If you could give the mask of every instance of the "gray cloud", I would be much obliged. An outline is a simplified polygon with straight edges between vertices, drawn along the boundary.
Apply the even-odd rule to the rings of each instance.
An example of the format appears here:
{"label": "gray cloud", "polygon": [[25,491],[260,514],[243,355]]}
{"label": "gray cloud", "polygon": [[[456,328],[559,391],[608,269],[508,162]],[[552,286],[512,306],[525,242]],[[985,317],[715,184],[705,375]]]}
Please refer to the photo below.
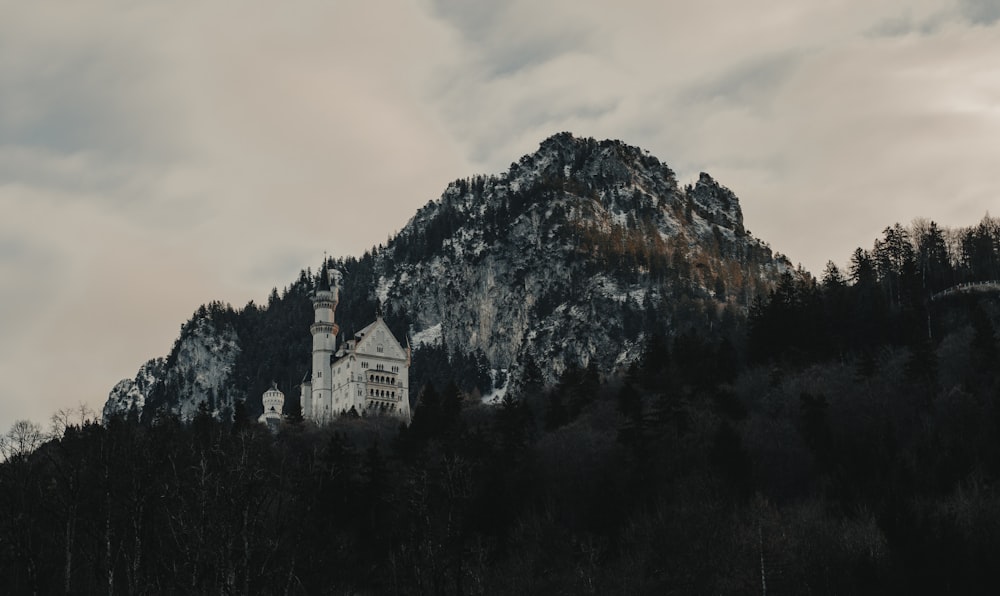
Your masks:
{"label": "gray cloud", "polygon": [[695,85],[681,92],[682,100],[695,104],[700,104],[704,102],[721,102],[722,104],[764,109],[780,91],[783,84],[805,59],[802,49],[794,51],[784,52],[772,55],[756,56],[723,72],[715,73],[713,80]]}
{"label": "gray cloud", "polygon": [[546,63],[561,55],[587,46],[589,42],[590,28],[581,23],[570,6],[553,5],[548,11],[539,11],[536,4],[522,1],[501,3],[489,2],[462,2],[458,0],[433,0],[434,15],[452,26],[459,34],[468,48],[475,52],[478,64],[489,77],[504,77]]}
{"label": "gray cloud", "polygon": [[1000,0],[960,0],[961,13],[973,23],[980,25],[990,26],[996,23],[1000,18]]}

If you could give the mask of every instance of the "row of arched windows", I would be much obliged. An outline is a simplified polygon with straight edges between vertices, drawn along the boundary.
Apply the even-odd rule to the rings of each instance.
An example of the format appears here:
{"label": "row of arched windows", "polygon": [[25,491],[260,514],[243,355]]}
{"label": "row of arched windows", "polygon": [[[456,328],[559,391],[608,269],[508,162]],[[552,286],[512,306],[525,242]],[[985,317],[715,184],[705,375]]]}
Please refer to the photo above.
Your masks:
{"label": "row of arched windows", "polygon": [[388,376],[376,375],[369,375],[368,380],[373,383],[379,383],[383,384],[396,385],[396,380],[392,377]]}
{"label": "row of arched windows", "polygon": [[396,408],[396,404],[381,403],[373,402],[369,402],[368,407],[369,410],[373,410],[377,409],[381,411],[386,411],[393,412]]}
{"label": "row of arched windows", "polygon": [[374,397],[378,397],[395,399],[396,393],[395,391],[379,390],[373,389],[369,389],[369,396]]}

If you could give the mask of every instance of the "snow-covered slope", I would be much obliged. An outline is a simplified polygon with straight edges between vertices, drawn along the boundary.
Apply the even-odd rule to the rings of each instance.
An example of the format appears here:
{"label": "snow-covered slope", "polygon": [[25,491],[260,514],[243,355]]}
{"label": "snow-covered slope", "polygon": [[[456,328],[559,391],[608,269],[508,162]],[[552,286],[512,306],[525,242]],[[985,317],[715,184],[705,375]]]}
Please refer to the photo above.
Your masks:
{"label": "snow-covered slope", "polygon": [[539,363],[550,382],[568,365],[586,366],[594,359],[603,372],[611,372],[634,359],[648,333],[656,328],[669,333],[689,328],[708,329],[722,320],[727,307],[731,316],[742,316],[753,297],[768,290],[789,263],[746,233],[737,196],[704,173],[695,184],[680,189],[672,170],[647,153],[617,141],[594,141],[562,133],[544,141],[538,152],[520,159],[506,174],[455,181],[439,200],[426,205],[376,258],[379,298],[397,312],[406,312],[413,337],[440,336],[448,347],[468,352],[482,350],[495,368],[515,368],[529,354]]}
{"label": "snow-covered slope", "polygon": [[124,379],[113,388],[103,409],[104,420],[115,415],[139,418],[147,406],[161,413],[173,414],[184,420],[192,419],[202,401],[215,416],[231,415],[234,397],[242,397],[233,387],[232,375],[236,358],[240,352],[238,338],[232,326],[218,321],[216,313],[200,309],[193,319],[186,323],[168,358],[155,358],[143,365],[134,379]]}
{"label": "snow-covered slope", "polygon": [[106,420],[113,416],[120,415],[124,417],[137,419],[141,414],[153,386],[164,376],[165,368],[165,362],[163,358],[154,358],[142,365],[134,379],[124,379],[114,386],[103,408],[103,418]]}

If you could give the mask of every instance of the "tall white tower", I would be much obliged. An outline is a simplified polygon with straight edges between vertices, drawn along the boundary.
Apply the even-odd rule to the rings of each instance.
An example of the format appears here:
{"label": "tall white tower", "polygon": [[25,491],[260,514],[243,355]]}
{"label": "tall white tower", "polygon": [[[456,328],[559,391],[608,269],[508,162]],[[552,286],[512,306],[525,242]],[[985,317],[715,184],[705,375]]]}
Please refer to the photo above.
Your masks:
{"label": "tall white tower", "polygon": [[[331,362],[335,349],[339,328],[335,321],[335,312],[339,296],[339,288],[330,284],[331,272],[324,266],[319,287],[312,298],[314,309],[314,323],[309,327],[313,337],[312,388],[310,404],[309,403],[311,417],[316,420],[326,421],[334,415],[332,407],[332,375]],[[306,404],[303,404],[303,415],[306,415]]]}

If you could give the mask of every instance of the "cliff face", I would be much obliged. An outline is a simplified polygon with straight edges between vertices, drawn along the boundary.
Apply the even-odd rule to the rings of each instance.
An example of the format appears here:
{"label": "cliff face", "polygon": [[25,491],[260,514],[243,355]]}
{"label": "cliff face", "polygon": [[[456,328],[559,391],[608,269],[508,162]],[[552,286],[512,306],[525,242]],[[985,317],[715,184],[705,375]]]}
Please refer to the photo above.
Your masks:
{"label": "cliff face", "polygon": [[[515,381],[528,357],[538,363],[546,380],[552,382],[566,367],[595,365],[604,375],[618,371],[636,358],[650,333],[678,334],[692,329],[720,338],[737,330],[753,298],[770,290],[789,263],[746,232],[737,196],[704,173],[695,184],[681,187],[669,167],[642,150],[616,141],[595,141],[561,133],[544,141],[537,152],[523,157],[505,173],[457,180],[447,186],[440,199],[426,204],[388,244],[359,259],[342,259],[332,263],[344,273],[344,286],[337,316],[346,336],[371,320],[379,303],[397,334],[407,334],[415,348],[414,367],[420,367],[420,356],[436,349],[459,358],[474,354],[495,372],[507,370]],[[197,316],[188,323],[168,359],[147,362],[134,380],[120,382],[110,395],[105,415],[161,409],[189,418],[204,399],[219,416],[238,399],[246,399],[251,415],[270,379],[283,380],[285,395],[298,394],[293,386],[308,370],[311,275],[304,274],[280,297],[274,296],[267,307]]]}
{"label": "cliff face", "polygon": [[156,412],[173,414],[184,420],[190,420],[195,415],[202,401],[217,416],[231,416],[235,399],[243,398],[242,392],[235,388],[233,374],[237,358],[240,353],[240,340],[231,324],[221,321],[218,313],[201,309],[182,327],[181,334],[168,357],[152,359],[142,366],[134,379],[122,380],[113,388],[103,409],[104,419],[117,415],[138,419]]}
{"label": "cliff face", "polygon": [[545,141],[537,153],[523,157],[506,174],[455,181],[445,191],[441,199],[424,207],[375,259],[376,297],[396,312],[406,312],[413,337],[421,338],[427,329],[453,350],[484,352],[495,368],[515,367],[528,354],[540,363],[550,381],[570,364],[586,366],[594,359],[605,373],[633,359],[643,339],[655,329],[669,333],[691,328],[713,328],[727,310],[740,317],[753,297],[771,288],[778,275],[790,268],[786,260],[774,256],[766,244],[747,235],[736,195],[703,173],[696,184],[680,189],[672,170],[647,153],[619,142],[578,139],[564,132]]}

